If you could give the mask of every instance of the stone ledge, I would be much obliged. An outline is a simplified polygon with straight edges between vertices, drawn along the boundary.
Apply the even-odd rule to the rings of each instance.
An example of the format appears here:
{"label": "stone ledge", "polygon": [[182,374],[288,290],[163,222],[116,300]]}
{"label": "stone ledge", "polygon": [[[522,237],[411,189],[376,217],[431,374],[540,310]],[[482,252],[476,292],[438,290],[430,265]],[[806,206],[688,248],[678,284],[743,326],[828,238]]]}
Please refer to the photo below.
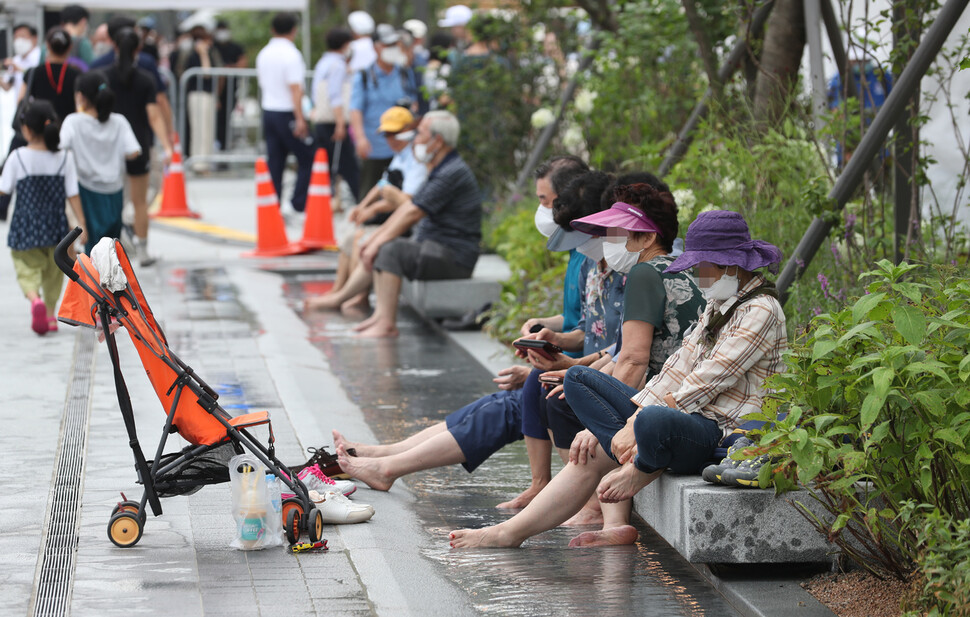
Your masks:
{"label": "stone ledge", "polygon": [[485,304],[496,302],[501,294],[502,282],[510,276],[510,270],[505,261],[497,255],[489,254],[479,256],[472,278],[468,279],[440,280],[434,281],[404,280],[402,286],[402,297],[422,316],[433,319],[452,317],[459,317],[472,310],[481,309]]}
{"label": "stone ledge", "polygon": [[805,491],[793,492],[776,497],[773,490],[740,489],[710,485],[696,476],[680,476],[665,474],[634,497],[634,508],[640,516],[691,563],[793,563],[830,562],[834,560],[837,547],[825,540],[793,506],[792,501],[800,502],[821,518],[824,512],[820,505]]}

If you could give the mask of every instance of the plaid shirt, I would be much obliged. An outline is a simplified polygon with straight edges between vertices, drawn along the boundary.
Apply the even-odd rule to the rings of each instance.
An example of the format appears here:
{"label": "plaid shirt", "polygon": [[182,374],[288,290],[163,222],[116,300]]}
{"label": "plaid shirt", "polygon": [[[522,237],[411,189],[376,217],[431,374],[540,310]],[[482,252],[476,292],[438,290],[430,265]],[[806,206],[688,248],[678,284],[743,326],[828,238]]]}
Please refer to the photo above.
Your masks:
{"label": "plaid shirt", "polygon": [[[685,337],[682,347],[667,359],[661,371],[631,401],[642,407],[653,405],[667,406],[664,398],[669,392],[677,402],[677,408],[687,413],[699,413],[718,422],[725,436],[740,424],[740,417],[760,411],[765,379],[783,369],[783,355],[787,348],[785,318],[781,304],[770,296],[761,295],[739,306],[728,322],[722,327],[714,344],[710,345],[703,340],[706,326],[714,312],[730,302],[708,302],[705,313],[694,329]],[[735,298],[764,283],[764,278],[758,274],[736,294]]]}

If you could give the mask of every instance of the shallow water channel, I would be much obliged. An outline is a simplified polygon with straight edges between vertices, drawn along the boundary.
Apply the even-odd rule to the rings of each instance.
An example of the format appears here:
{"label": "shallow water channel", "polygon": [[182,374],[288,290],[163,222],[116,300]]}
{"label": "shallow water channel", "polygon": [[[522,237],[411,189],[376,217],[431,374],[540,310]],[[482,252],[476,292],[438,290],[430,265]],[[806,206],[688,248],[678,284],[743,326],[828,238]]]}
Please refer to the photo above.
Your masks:
{"label": "shallow water channel", "polygon": [[[437,563],[444,574],[467,593],[482,613],[501,615],[657,615],[737,615],[733,609],[681,556],[635,516],[641,536],[634,546],[587,549],[566,549],[567,541],[584,528],[558,528],[527,541],[520,549],[453,550],[448,547],[447,533],[454,529],[494,524],[511,515],[493,506],[515,495],[528,484],[529,470],[523,441],[505,448],[470,475],[458,466],[417,473],[402,480],[417,497],[415,508],[429,536],[415,541],[425,557]],[[400,337],[396,340],[361,340],[353,338],[353,320],[329,312],[303,315],[310,328],[311,342],[321,350],[352,401],[358,405],[376,436],[383,442],[396,441],[445,418],[447,414],[494,390],[490,375],[473,357],[404,307],[399,318]],[[296,308],[304,297],[328,290],[330,282],[291,275],[285,279],[284,292]]]}

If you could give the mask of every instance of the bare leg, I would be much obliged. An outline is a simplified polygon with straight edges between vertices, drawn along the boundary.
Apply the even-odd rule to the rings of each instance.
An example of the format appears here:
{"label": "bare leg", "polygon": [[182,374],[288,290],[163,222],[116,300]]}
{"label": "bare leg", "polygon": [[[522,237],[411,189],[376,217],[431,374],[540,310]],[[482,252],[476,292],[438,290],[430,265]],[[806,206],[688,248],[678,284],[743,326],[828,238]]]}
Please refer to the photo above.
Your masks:
{"label": "bare leg", "polygon": [[370,309],[369,296],[368,292],[364,292],[344,302],[340,308],[343,313],[362,312]]}
{"label": "bare leg", "polygon": [[460,463],[466,460],[457,442],[449,431],[439,433],[408,451],[379,458],[359,457],[349,457],[345,448],[338,446],[336,450],[340,466],[350,477],[361,480],[374,490],[388,491],[395,480],[405,475],[419,471]]}
{"label": "bare leg", "polygon": [[348,255],[341,251],[338,257],[338,262],[335,281],[330,293],[341,291],[340,290],[346,283],[352,270],[351,258]]}
{"label": "bare leg", "polygon": [[[580,511],[563,523],[562,526],[575,526],[598,525],[603,524],[603,515],[598,498],[594,494],[589,498]],[[568,463],[569,459],[569,449],[557,448],[560,456],[564,463]],[[553,439],[551,429],[549,438]]]}
{"label": "bare leg", "polygon": [[349,441],[337,430],[332,431],[335,448],[349,449],[354,448],[358,457],[368,457],[377,458],[405,452],[428,440],[439,433],[447,431],[446,422],[439,422],[401,441],[390,444],[376,445],[363,444]]}
{"label": "bare leg", "polygon": [[149,226],[147,195],[149,186],[150,174],[144,174],[136,176],[128,176],[130,185],[130,194],[134,208],[134,216],[133,227],[135,236],[143,240],[147,239]]}
{"label": "bare leg", "polygon": [[358,266],[351,273],[345,285],[337,292],[332,291],[324,295],[307,300],[306,304],[306,308],[312,310],[335,310],[339,308],[341,304],[352,297],[369,289],[372,279],[372,275],[362,267]]}
{"label": "bare leg", "polygon": [[530,464],[531,478],[531,483],[528,488],[512,500],[499,504],[495,507],[502,509],[520,509],[528,505],[535,497],[551,480],[550,458],[552,447],[552,441],[525,436],[525,441]]}
{"label": "bare leg", "polygon": [[603,475],[615,467],[615,462],[598,446],[597,455],[584,465],[567,464],[526,508],[510,519],[497,525],[475,530],[457,530],[450,534],[452,548],[489,547],[517,547],[526,539],[557,526],[579,511],[592,494]]}
{"label": "bare leg", "polygon": [[374,323],[363,329],[357,330],[360,337],[373,338],[396,337],[398,333],[396,322],[399,297],[402,284],[402,278],[388,272],[375,273],[375,288],[377,296],[377,306],[373,317]]}
{"label": "bare leg", "polygon": [[632,500],[627,500],[616,503],[602,503],[603,526],[602,530],[582,533],[572,539],[569,544],[570,547],[586,547],[631,544],[637,541],[638,535],[637,529],[630,524],[630,515],[632,507]]}

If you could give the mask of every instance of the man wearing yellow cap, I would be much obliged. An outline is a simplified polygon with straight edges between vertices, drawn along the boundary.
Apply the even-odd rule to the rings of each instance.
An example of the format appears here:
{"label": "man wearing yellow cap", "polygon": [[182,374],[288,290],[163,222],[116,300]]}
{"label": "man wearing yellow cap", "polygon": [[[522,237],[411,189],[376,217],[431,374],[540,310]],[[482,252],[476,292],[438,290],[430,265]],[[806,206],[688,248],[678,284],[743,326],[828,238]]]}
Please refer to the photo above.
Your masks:
{"label": "man wearing yellow cap", "polygon": [[409,200],[426,181],[428,173],[427,165],[417,162],[410,146],[416,124],[413,114],[407,108],[396,106],[390,108],[381,115],[378,131],[382,134],[394,154],[388,167],[378,182],[357,206],[348,213],[348,220],[357,226],[342,239],[336,279],[332,291],[307,301],[307,307],[315,309],[337,309],[343,304],[345,309],[367,307],[367,291],[347,299],[341,293],[350,273],[358,263],[359,243],[369,238],[399,205]]}

